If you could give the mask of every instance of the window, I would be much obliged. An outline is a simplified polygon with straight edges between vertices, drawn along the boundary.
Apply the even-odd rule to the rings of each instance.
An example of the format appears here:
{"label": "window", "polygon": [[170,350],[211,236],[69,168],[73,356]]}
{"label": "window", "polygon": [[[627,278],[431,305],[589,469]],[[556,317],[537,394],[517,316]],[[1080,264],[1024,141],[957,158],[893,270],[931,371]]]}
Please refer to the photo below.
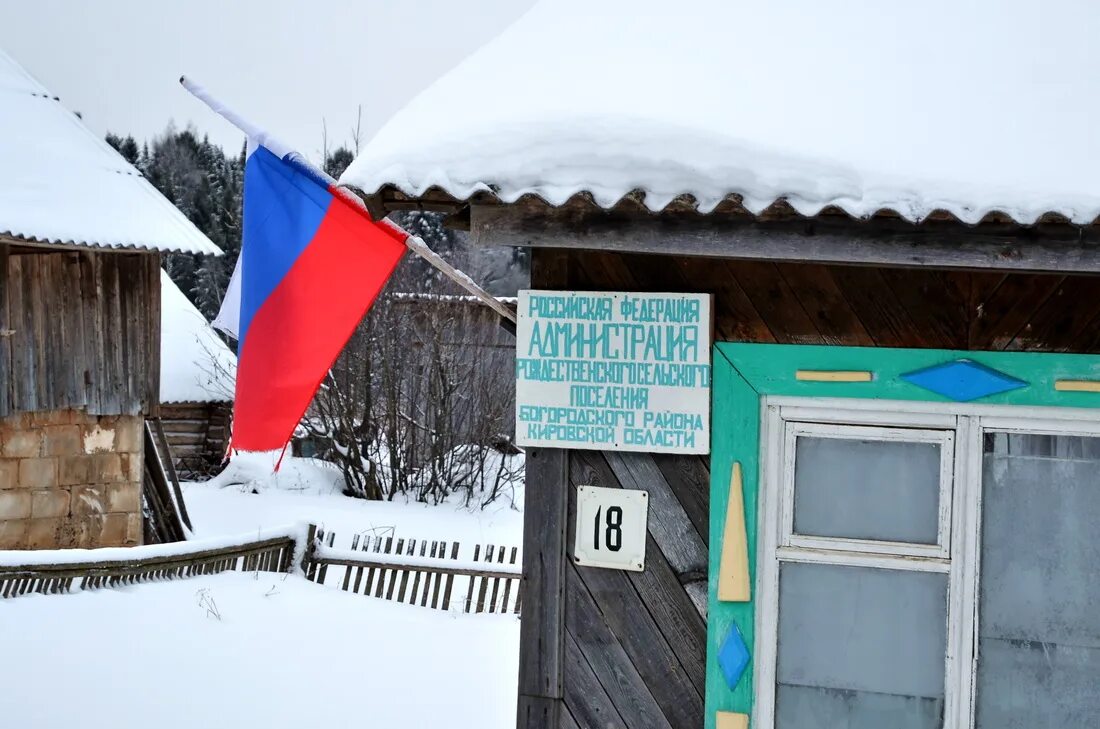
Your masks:
{"label": "window", "polygon": [[810,407],[782,398],[766,402],[759,561],[754,726],[764,729],[878,729],[1041,729],[1091,725],[1100,711],[1100,541],[1100,431],[1100,426],[1086,422],[1025,419],[988,407],[901,405],[892,411]]}
{"label": "window", "polygon": [[785,546],[796,546],[947,557],[948,521],[953,465],[953,431],[877,428],[794,423],[787,429],[786,454],[794,462],[787,472],[785,520],[784,525]]}
{"label": "window", "polygon": [[976,726],[980,729],[1095,726],[1100,719],[1100,578],[1100,543],[1095,536],[1100,524],[1100,437],[1001,433],[986,433],[982,457],[983,492],[976,703]]}
{"label": "window", "polygon": [[790,561],[779,565],[780,605],[776,688],[777,726],[804,729],[823,727],[844,727],[852,729],[929,729],[943,725],[947,577],[943,574]]}

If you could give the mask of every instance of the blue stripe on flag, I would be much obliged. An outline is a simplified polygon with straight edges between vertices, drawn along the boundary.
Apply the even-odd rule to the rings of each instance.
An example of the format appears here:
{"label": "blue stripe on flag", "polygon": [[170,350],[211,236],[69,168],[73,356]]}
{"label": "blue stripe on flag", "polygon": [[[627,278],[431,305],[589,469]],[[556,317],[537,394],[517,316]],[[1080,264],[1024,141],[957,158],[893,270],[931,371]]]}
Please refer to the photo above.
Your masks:
{"label": "blue stripe on flag", "polygon": [[245,168],[244,193],[244,224],[242,245],[241,300],[238,349],[243,345],[249,325],[256,312],[287,274],[295,262],[312,240],[333,198],[332,193],[313,178],[304,174],[296,167],[281,160],[261,145],[249,155]]}

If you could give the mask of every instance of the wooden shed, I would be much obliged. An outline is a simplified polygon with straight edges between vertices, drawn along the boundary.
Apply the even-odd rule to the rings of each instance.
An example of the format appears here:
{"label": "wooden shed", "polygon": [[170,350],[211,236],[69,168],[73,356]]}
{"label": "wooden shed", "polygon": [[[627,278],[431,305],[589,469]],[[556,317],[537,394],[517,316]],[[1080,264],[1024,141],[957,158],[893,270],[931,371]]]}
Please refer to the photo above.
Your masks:
{"label": "wooden shed", "polygon": [[160,251],[177,251],[216,254],[221,252],[136,171],[9,57],[0,52],[0,279],[0,549],[138,545],[142,538],[143,418],[157,413],[160,384]]}
{"label": "wooden shed", "polygon": [[[545,1],[393,117],[343,176],[379,213],[412,208],[443,210],[480,245],[531,247],[531,318],[541,295],[578,340],[558,352],[555,372],[596,373],[583,332],[608,339],[601,307],[649,292],[709,294],[713,302],[708,453],[671,454],[628,450],[616,430],[605,447],[579,443],[528,450],[518,727],[993,729],[1090,726],[1100,714],[1100,553],[1094,533],[1100,520],[1100,145],[1098,12],[1088,3],[838,3],[646,2],[623,6]],[[594,486],[642,492],[644,564],[600,566],[578,548],[593,525],[579,517]],[[608,413],[562,400],[555,411],[569,424]],[[519,364],[520,391],[531,371]]]}
{"label": "wooden shed", "polygon": [[228,449],[236,370],[236,356],[218,335],[199,311],[163,270],[160,275],[161,287],[161,366],[159,415],[170,453],[161,453],[162,460],[171,455],[172,465],[181,478],[189,480],[204,479],[220,469]]}

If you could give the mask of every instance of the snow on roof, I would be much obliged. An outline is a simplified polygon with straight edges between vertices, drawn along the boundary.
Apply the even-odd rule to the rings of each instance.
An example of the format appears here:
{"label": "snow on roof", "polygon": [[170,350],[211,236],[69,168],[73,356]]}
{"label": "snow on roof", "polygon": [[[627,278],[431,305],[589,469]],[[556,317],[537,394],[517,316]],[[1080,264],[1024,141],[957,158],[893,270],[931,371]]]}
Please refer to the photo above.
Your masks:
{"label": "snow on roof", "polygon": [[[483,305],[485,301],[473,295],[460,295],[413,292],[396,292],[386,295],[394,300],[403,302],[409,301],[458,304]],[[512,296],[495,296],[496,300],[504,304],[518,304],[518,297]]]}
{"label": "snow on roof", "polygon": [[885,209],[915,221],[941,209],[970,224],[997,210],[1026,225],[1051,212],[1085,225],[1100,216],[1100,13],[1092,0],[926,0],[922,2],[711,0],[608,2],[541,0],[531,11],[409,103],[370,142],[340,180],[370,194],[389,184],[414,197],[436,185],[460,200],[485,190],[510,203],[529,193],[556,205],[583,191],[608,208],[632,191],[643,191],[648,208],[659,211],[680,194],[693,195],[700,212],[709,212],[730,194],[755,215],[782,198],[804,216],[832,205],[860,218]]}
{"label": "snow on roof", "polygon": [[86,128],[78,117],[61,105],[60,101],[0,49],[0,235],[51,243],[108,248],[131,248],[213,254],[222,252],[109,145]]}
{"label": "snow on roof", "polygon": [[165,272],[161,270],[162,297],[161,306],[161,374],[160,399],[162,403],[199,402],[221,402],[232,401],[235,387],[236,357],[217,335],[203,316]]}

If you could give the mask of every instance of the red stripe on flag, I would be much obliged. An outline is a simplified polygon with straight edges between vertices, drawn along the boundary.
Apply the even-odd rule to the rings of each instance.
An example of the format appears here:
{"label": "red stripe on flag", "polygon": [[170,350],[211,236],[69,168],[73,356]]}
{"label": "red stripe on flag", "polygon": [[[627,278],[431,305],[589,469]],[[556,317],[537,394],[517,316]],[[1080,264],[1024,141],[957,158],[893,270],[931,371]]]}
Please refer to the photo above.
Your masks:
{"label": "red stripe on flag", "polygon": [[346,204],[331,204],[314,237],[253,317],[239,354],[232,440],[234,448],[242,450],[275,450],[285,447],[318,387],[363,316],[380,292],[406,249],[403,239],[379,224],[365,220],[351,205]]}

